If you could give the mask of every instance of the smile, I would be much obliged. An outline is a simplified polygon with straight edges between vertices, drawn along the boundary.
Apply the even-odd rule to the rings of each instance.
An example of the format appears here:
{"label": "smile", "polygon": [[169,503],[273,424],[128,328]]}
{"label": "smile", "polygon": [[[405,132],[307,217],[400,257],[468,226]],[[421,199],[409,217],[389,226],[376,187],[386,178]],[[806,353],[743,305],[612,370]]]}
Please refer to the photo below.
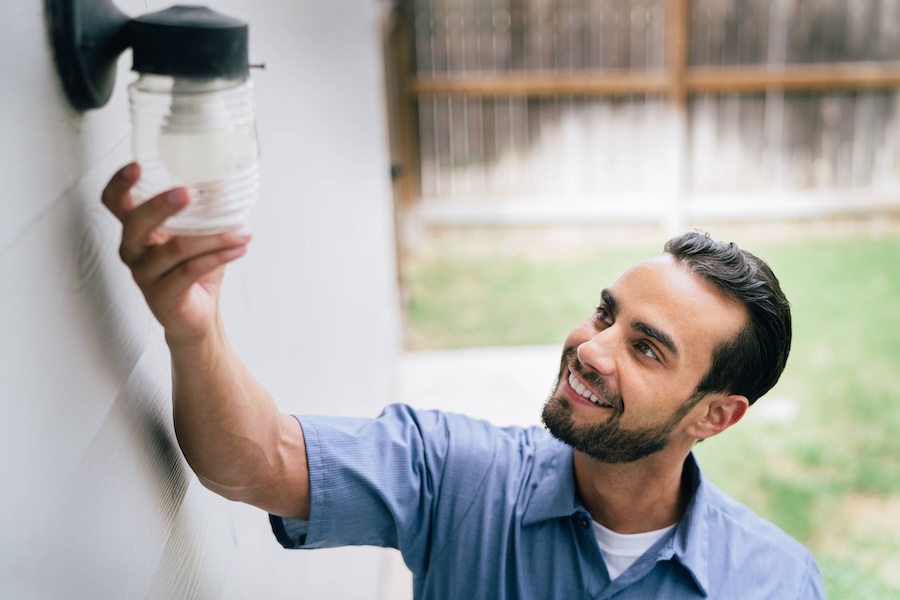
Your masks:
{"label": "smile", "polygon": [[600,400],[598,396],[594,394],[588,389],[575,377],[574,373],[570,372],[568,378],[568,384],[575,392],[599,406],[612,408],[611,405]]}

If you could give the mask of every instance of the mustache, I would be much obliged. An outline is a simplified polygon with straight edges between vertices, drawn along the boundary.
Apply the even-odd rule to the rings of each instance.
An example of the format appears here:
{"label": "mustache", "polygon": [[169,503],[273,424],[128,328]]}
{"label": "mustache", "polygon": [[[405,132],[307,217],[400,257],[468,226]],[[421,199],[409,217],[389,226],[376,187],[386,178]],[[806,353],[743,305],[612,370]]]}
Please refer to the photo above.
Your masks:
{"label": "mustache", "polygon": [[583,370],[577,356],[577,348],[573,347],[564,350],[561,363],[559,377],[561,378],[563,373],[567,368],[578,375],[592,390],[596,391],[603,401],[614,407],[617,411],[622,409],[623,401],[621,395],[612,390],[607,380],[600,375],[594,372],[587,372]]}

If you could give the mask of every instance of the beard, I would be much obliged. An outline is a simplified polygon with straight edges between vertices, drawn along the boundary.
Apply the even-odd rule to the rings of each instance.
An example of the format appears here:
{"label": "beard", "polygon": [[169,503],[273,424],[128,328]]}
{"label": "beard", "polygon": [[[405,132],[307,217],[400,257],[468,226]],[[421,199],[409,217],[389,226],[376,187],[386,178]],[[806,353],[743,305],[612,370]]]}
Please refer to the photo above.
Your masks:
{"label": "beard", "polygon": [[682,403],[668,419],[660,424],[634,429],[625,429],[620,423],[625,408],[622,396],[610,389],[605,379],[590,373],[577,373],[601,395],[601,400],[612,406],[612,414],[604,423],[576,424],[573,418],[571,402],[556,391],[567,366],[576,362],[575,348],[565,350],[556,384],[542,411],[542,421],[549,432],[562,442],[600,462],[609,463],[627,463],[636,461],[663,450],[669,445],[672,431],[683,418],[703,396],[695,393]]}

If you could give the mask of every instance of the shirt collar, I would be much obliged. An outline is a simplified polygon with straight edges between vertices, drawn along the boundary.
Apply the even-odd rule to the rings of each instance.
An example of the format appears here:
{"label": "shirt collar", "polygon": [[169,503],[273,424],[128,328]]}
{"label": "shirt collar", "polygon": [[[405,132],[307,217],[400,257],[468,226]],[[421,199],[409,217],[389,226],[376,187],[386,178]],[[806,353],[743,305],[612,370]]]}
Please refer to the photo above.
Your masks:
{"label": "shirt collar", "polygon": [[[710,501],[710,485],[702,475],[693,453],[689,453],[683,465],[683,482],[692,492],[692,497],[672,536],[659,553],[660,559],[676,558],[687,570],[703,595],[708,595],[709,544],[707,520],[704,516]],[[555,440],[538,454],[532,495],[523,515],[523,525],[527,526],[551,519],[568,517],[585,510],[577,499],[574,477],[573,453],[572,448]]]}
{"label": "shirt collar", "polygon": [[573,454],[572,448],[554,439],[551,443],[544,446],[537,452],[535,459],[537,463],[531,484],[533,491],[523,514],[523,525],[527,526],[551,519],[566,517],[585,510],[577,499],[574,477]]}

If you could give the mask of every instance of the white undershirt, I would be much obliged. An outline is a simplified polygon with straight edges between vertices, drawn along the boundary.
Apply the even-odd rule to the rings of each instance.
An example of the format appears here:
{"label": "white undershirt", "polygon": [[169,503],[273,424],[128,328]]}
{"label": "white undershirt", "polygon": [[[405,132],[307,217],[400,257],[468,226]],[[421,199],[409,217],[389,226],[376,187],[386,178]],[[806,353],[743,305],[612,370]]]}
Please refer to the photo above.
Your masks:
{"label": "white undershirt", "polygon": [[610,581],[615,579],[626,570],[648,549],[668,532],[674,528],[675,524],[655,531],[633,534],[619,534],[592,520],[594,532],[609,573]]}

